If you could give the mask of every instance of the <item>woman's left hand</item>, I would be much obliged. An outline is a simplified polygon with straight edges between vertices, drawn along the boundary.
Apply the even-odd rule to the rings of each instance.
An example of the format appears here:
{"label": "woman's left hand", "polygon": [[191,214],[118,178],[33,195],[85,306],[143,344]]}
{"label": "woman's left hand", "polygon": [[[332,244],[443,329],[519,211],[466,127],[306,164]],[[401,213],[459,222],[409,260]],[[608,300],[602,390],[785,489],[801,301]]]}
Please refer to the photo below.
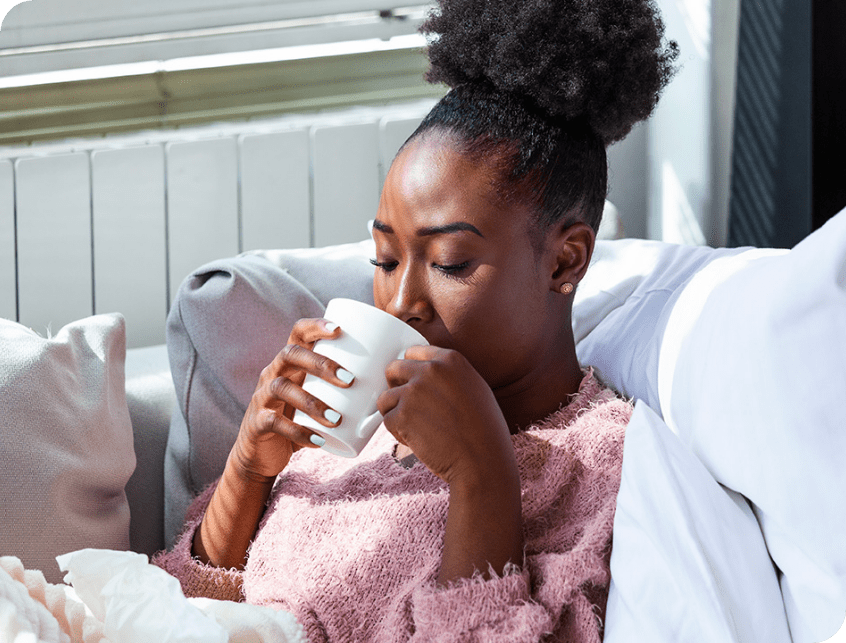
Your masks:
{"label": "woman's left hand", "polygon": [[391,388],[379,397],[378,406],[388,430],[436,475],[448,482],[450,497],[438,583],[444,586],[459,578],[468,578],[479,572],[486,576],[491,568],[497,574],[503,574],[509,562],[520,566],[523,561],[523,545],[520,479],[508,426],[491,389],[469,362],[457,351],[430,346],[417,346],[406,350],[405,359],[392,362],[385,372]]}
{"label": "woman's left hand", "polygon": [[458,480],[479,480],[502,468],[503,462],[515,459],[507,424],[490,387],[468,361],[457,351],[431,346],[413,346],[406,351],[405,359],[392,362],[385,371],[390,388],[378,399],[378,409],[384,417],[385,426],[399,442],[406,445],[435,474],[450,484]]}

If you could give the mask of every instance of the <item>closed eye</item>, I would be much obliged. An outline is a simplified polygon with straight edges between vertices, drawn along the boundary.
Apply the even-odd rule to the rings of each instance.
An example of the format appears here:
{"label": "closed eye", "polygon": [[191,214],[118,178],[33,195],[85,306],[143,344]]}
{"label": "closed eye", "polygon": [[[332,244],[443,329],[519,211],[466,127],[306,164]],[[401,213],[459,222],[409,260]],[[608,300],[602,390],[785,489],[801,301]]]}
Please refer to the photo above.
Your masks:
{"label": "closed eye", "polygon": [[459,264],[446,265],[442,265],[434,263],[432,265],[434,268],[448,275],[452,276],[456,276],[469,267],[470,263],[468,260]]}
{"label": "closed eye", "polygon": [[398,266],[398,262],[394,261],[388,262],[381,262],[374,258],[369,260],[371,264],[385,272],[391,272]]}

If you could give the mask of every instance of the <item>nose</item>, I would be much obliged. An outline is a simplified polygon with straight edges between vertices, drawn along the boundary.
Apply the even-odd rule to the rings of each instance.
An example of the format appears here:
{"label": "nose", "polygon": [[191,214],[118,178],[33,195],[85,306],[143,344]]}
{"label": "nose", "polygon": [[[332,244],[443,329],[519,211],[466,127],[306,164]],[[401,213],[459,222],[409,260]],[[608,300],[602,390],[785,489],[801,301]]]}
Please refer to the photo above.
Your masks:
{"label": "nose", "polygon": [[[385,311],[400,319],[418,330],[423,326],[431,321],[433,317],[433,309],[427,293],[424,276],[411,266],[406,266],[393,282],[395,287],[393,292],[389,293],[389,298]],[[399,267],[395,270],[400,271]]]}

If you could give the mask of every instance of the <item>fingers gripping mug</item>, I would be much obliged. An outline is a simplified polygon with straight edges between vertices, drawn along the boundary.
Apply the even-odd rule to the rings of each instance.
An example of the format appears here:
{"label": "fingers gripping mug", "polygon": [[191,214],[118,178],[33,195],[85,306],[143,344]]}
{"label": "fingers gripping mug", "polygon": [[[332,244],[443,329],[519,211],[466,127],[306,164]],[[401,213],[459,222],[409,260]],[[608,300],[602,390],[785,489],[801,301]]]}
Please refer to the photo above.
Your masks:
{"label": "fingers gripping mug", "polygon": [[330,453],[345,457],[354,457],[359,454],[381,423],[383,418],[377,409],[377,399],[388,387],[384,371],[391,361],[402,358],[408,347],[429,344],[423,336],[403,321],[377,308],[354,300],[338,298],[328,302],[324,318],[337,324],[341,329],[340,337],[316,341],[313,351],[330,358],[355,376],[352,385],[345,390],[308,373],[302,388],[341,414],[342,420],[336,428],[326,428],[298,409],[293,421],[319,434],[326,441],[322,448]]}

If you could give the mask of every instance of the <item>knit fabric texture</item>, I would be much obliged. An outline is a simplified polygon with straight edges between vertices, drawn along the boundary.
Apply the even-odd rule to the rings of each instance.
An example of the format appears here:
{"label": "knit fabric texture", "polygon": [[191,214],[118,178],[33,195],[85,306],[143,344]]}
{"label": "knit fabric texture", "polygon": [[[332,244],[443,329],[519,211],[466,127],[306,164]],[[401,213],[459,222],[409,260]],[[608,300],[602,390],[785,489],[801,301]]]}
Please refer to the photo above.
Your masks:
{"label": "knit fabric texture", "polygon": [[210,486],[190,507],[185,530],[172,551],[159,554],[153,561],[180,579],[186,595],[241,600],[292,611],[305,628],[311,642],[501,641],[510,643],[548,641],[600,643],[610,575],[611,536],[622,465],[624,434],[633,406],[602,386],[588,370],[578,391],[566,406],[512,437],[521,478],[525,557],[520,566],[510,566],[500,575],[492,573],[458,581],[445,588],[435,585],[441,559],[449,496],[448,486],[419,462],[406,469],[392,456],[397,441],[382,427],[357,459],[344,459],[311,449],[298,451],[276,483],[243,572],[214,568],[191,558],[191,544],[215,485]]}

